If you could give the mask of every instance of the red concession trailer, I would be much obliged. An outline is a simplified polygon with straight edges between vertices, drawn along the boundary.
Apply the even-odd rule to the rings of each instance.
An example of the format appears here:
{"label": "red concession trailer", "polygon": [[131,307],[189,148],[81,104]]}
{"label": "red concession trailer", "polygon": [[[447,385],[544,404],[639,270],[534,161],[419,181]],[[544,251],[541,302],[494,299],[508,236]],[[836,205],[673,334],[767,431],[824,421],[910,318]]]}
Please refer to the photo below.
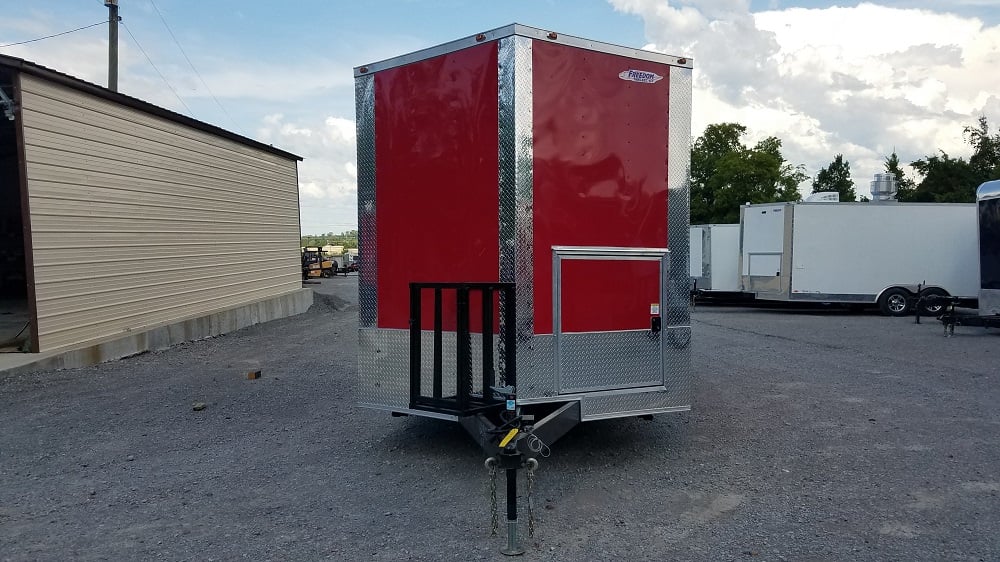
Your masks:
{"label": "red concession trailer", "polygon": [[689,289],[688,285],[689,171],[692,65],[689,59],[607,44],[515,24],[355,69],[358,143],[359,271],[359,401],[364,406],[401,414],[460,420],[486,448],[517,447],[528,456],[581,421],[689,410],[691,401]]}

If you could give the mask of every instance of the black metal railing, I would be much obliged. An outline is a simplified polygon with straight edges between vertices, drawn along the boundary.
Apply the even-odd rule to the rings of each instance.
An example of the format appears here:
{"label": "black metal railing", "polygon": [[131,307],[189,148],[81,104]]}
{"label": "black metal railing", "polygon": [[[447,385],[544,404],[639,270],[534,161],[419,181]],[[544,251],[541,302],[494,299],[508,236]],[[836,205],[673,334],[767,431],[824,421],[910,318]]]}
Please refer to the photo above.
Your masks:
{"label": "black metal railing", "polygon": [[[410,409],[421,410],[463,416],[498,407],[508,397],[512,397],[516,382],[515,284],[511,283],[410,283]],[[426,292],[433,293],[433,350],[431,396],[423,395],[422,341],[423,297]],[[455,373],[444,373],[443,325],[443,298],[446,292],[455,292]],[[480,388],[474,388],[471,322],[471,295],[478,292],[481,302],[482,360],[477,379]],[[496,294],[500,296],[500,334],[494,334],[495,314],[494,306]],[[454,376],[455,394],[444,396],[445,376]],[[499,374],[495,364],[495,337],[499,338],[501,356]],[[505,391],[497,388],[498,379],[502,381]]]}

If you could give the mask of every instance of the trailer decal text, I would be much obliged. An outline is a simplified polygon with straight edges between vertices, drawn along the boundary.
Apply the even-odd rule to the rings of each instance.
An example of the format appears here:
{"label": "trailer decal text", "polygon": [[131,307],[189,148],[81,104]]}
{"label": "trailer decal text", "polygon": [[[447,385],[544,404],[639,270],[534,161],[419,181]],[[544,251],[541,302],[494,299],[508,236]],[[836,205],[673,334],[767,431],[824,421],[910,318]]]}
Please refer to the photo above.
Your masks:
{"label": "trailer decal text", "polygon": [[638,70],[630,69],[620,73],[619,78],[629,81],[652,84],[664,78],[656,73]]}

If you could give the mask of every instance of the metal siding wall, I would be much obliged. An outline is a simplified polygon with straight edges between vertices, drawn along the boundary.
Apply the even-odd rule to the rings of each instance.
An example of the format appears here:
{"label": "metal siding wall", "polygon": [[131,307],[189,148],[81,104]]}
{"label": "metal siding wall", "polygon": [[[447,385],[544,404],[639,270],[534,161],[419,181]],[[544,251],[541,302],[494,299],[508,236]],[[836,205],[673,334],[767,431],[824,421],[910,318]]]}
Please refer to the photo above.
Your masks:
{"label": "metal siding wall", "polygon": [[22,74],[24,138],[35,272],[39,349],[44,351],[98,338],[134,332],[291,292],[300,288],[297,162]]}

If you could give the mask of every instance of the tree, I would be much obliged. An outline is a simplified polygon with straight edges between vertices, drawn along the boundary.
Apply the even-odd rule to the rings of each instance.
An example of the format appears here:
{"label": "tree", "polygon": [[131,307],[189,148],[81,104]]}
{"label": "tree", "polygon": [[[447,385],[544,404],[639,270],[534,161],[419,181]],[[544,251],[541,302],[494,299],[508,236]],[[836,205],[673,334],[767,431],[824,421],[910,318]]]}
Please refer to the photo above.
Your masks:
{"label": "tree", "polygon": [[982,115],[978,120],[978,126],[967,126],[963,128],[963,137],[974,150],[968,161],[961,158],[953,158],[943,151],[939,151],[939,155],[927,156],[910,164],[923,177],[912,193],[906,200],[926,202],[975,202],[975,190],[982,182],[1000,178],[1000,133],[990,134],[987,118]]}
{"label": "tree", "polygon": [[740,206],[745,203],[764,203],[778,201],[796,201],[800,199],[798,185],[807,178],[801,166],[794,166],[786,162],[780,152],[781,140],[775,137],[764,138],[751,149],[741,141],[747,127],[737,123],[710,124],[700,138],[696,139],[691,151],[691,224],[724,223],[736,223],[739,219]]}
{"label": "tree", "polygon": [[983,181],[1000,178],[1000,132],[991,136],[986,116],[980,116],[978,120],[978,127],[972,126],[966,126],[963,130],[963,137],[974,149],[973,155],[969,159],[969,164],[975,172],[983,177]]}
{"label": "tree", "polygon": [[822,192],[838,192],[840,195],[840,201],[856,201],[857,197],[851,177],[849,162],[844,159],[842,154],[838,154],[834,159],[829,166],[820,170],[812,184],[813,193]]}
{"label": "tree", "polygon": [[982,182],[979,176],[968,162],[961,158],[953,158],[941,150],[940,155],[928,156],[911,164],[914,169],[921,174],[922,180],[908,200],[918,202],[943,202],[954,203],[975,201],[975,190]]}
{"label": "tree", "polygon": [[891,174],[895,177],[897,185],[897,192],[896,199],[899,201],[912,201],[915,189],[915,182],[910,178],[906,177],[905,173],[900,167],[898,156],[894,150],[891,155],[885,158],[885,172]]}

